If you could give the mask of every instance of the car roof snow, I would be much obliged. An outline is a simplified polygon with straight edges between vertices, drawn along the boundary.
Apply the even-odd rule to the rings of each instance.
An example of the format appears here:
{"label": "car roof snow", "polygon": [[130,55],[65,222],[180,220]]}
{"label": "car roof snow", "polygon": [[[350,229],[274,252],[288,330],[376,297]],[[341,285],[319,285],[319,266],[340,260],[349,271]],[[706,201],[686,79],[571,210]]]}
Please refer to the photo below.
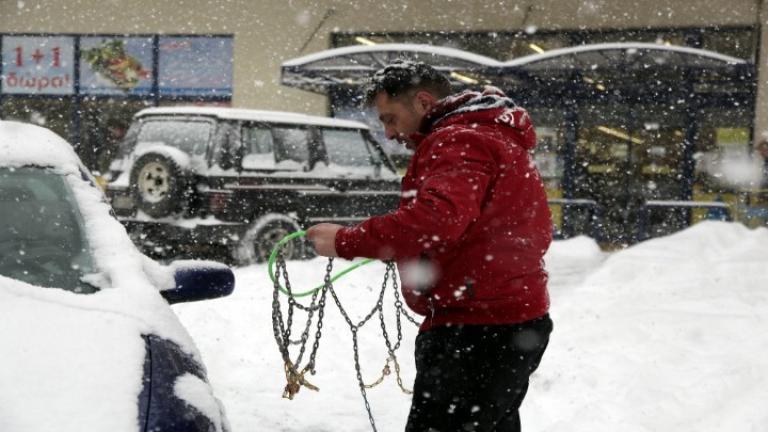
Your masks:
{"label": "car roof snow", "polygon": [[9,167],[35,166],[55,168],[67,172],[77,172],[81,170],[82,164],[77,154],[69,143],[51,130],[39,126],[13,121],[0,121],[0,166]]}
{"label": "car roof snow", "polygon": [[370,128],[362,122],[296,113],[277,111],[244,109],[238,108],[215,107],[183,106],[181,107],[157,107],[144,109],[137,113],[135,117],[141,117],[157,115],[177,115],[210,116],[222,119],[291,124],[321,126],[341,128],[368,129]]}

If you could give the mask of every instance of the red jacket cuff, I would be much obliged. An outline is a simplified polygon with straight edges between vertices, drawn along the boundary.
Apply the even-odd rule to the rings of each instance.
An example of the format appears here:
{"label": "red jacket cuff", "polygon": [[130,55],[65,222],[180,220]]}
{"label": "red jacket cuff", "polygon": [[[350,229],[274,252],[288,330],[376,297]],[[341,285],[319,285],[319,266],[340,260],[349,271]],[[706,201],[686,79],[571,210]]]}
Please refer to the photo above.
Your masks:
{"label": "red jacket cuff", "polygon": [[354,227],[346,227],[337,231],[335,238],[335,247],[337,255],[342,258],[350,260],[357,257],[357,251],[359,242],[353,234]]}

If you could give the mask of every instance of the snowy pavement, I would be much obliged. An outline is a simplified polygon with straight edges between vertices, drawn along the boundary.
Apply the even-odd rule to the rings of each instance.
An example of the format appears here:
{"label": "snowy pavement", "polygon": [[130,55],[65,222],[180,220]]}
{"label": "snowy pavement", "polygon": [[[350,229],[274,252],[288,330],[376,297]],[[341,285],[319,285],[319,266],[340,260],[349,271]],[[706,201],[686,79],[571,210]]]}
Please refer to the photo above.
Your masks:
{"label": "snowy pavement", "polygon": [[[749,230],[738,224],[706,222],[669,237],[652,240],[619,252],[603,253],[592,240],[582,237],[554,243],[547,256],[555,330],[541,366],[535,375],[521,414],[525,431],[765,431],[768,424],[768,372],[768,229]],[[200,348],[217,395],[224,403],[234,431],[370,431],[370,427],[356,382],[350,331],[333,303],[329,302],[318,358],[317,374],[308,380],[320,387],[319,393],[303,389],[292,402],[281,397],[285,380],[271,325],[272,288],[263,265],[236,269],[237,287],[233,296],[218,300],[173,306]],[[375,304],[384,266],[377,263],[350,274],[336,284],[344,305],[359,319]],[[409,397],[400,392],[392,376],[368,394],[379,431],[403,431],[409,407]],[[379,376],[387,356],[377,321],[370,322],[360,334],[362,373],[368,383]],[[320,283],[326,260],[318,259],[307,262],[288,262],[294,289],[310,288]],[[413,381],[413,344],[417,328],[408,324],[399,354],[407,387]],[[348,264],[338,260],[337,270]]]}

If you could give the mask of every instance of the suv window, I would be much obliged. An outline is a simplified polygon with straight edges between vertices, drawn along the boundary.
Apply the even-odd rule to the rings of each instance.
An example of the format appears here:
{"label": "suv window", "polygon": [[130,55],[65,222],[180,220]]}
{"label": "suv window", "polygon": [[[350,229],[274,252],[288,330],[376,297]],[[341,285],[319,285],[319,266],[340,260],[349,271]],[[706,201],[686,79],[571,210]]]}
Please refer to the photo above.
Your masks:
{"label": "suv window", "polygon": [[274,127],[272,130],[276,146],[275,150],[276,162],[290,160],[306,164],[309,160],[309,150],[308,146],[309,140],[308,133],[308,129],[292,127]]}
{"label": "suv window", "polygon": [[372,153],[367,142],[359,130],[322,129],[323,140],[325,145],[329,163],[346,166],[369,167],[376,161],[372,159]]}
{"label": "suv window", "polygon": [[143,122],[137,138],[137,143],[143,143],[147,142],[160,143],[177,148],[189,154],[205,154],[208,142],[211,134],[212,124],[204,121],[192,121],[174,120],[170,121],[165,120],[151,120]]}
{"label": "suv window", "polygon": [[243,145],[243,151],[242,168],[247,169],[274,168],[275,163],[274,142],[272,134],[269,128],[262,126],[244,126],[241,133]]}

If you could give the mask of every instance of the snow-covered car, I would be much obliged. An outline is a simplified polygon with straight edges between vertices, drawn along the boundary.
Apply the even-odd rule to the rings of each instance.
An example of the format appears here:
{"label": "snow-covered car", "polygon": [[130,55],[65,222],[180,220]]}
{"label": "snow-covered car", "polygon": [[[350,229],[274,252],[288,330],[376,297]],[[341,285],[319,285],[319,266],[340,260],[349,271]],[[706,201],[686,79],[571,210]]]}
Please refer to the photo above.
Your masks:
{"label": "snow-covered car", "polygon": [[228,267],[214,262],[188,261],[162,265],[141,254],[113,215],[108,202],[67,141],[45,128],[0,120],[0,313],[3,325],[0,334],[0,431],[227,431],[228,425],[223,408],[212,392],[198,350],[168,304],[226,296],[234,289],[234,275]]}
{"label": "snow-covered car", "polygon": [[[291,113],[228,108],[196,107],[147,108],[137,113],[108,174],[107,194],[117,215],[147,254],[162,256],[187,255],[218,250],[218,255],[231,256],[237,263],[246,264],[263,260],[277,240],[288,233],[318,222],[350,223],[395,209],[399,199],[400,179],[388,157],[363,123]],[[307,252],[300,243],[283,249],[287,258],[300,258]]]}

